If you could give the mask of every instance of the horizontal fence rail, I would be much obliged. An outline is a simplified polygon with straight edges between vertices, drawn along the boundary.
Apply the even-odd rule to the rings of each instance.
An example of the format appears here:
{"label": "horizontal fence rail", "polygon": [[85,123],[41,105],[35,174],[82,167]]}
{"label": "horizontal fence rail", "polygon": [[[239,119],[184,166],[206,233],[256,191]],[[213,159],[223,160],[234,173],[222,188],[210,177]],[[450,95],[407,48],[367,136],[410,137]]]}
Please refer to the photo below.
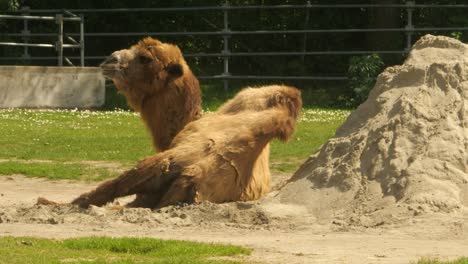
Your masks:
{"label": "horizontal fence rail", "polygon": [[[11,15],[0,15],[0,19],[8,19],[27,20],[39,20],[52,21],[56,21],[57,19],[57,17],[44,16],[29,16],[23,15],[19,16]],[[76,18],[62,17],[63,21],[80,21],[80,18]]]}
{"label": "horizontal fence rail", "polygon": [[[199,11],[227,11],[244,10],[267,9],[302,9],[306,8],[313,9],[332,9],[355,8],[435,8],[451,8],[455,9],[462,8],[468,8],[468,4],[439,4],[435,5],[427,4],[414,4],[414,2],[409,1],[405,4],[327,4],[319,4],[287,5],[260,5],[238,6],[222,5],[224,6],[210,6],[188,7],[178,7],[156,8],[126,8],[92,9],[67,9],[67,11],[75,13],[105,13],[150,12],[179,12],[184,11],[188,12]],[[34,10],[29,10],[29,13],[60,13],[64,11],[63,9],[38,9]],[[22,13],[21,9],[13,11],[4,11],[7,13]]]}
{"label": "horizontal fence rail", "polygon": [[[414,28],[410,29],[404,28],[384,28],[354,29],[328,29],[306,30],[270,30],[248,31],[231,31],[227,32],[217,31],[205,31],[183,32],[92,32],[86,33],[86,37],[105,37],[128,36],[207,36],[217,36],[248,35],[256,35],[279,34],[294,34],[317,33],[356,33],[363,32],[361,33],[372,32],[401,32],[410,33],[436,31],[468,31],[468,27],[426,27],[422,28]],[[32,33],[27,35],[19,33],[0,33],[0,36],[21,37],[26,36],[45,37],[56,36],[56,34],[48,33]],[[68,33],[64,36],[79,36],[79,33]]]}
{"label": "horizontal fence rail", "polygon": [[[468,27],[415,27],[412,17],[414,10],[424,8],[437,8],[464,9],[468,8],[468,4],[458,4],[454,5],[446,4],[431,5],[427,4],[417,4],[413,1],[408,1],[404,4],[318,4],[286,5],[266,5],[232,6],[228,4],[217,6],[178,7],[144,8],[77,9],[33,9],[10,11],[3,12],[10,15],[0,15],[0,19],[7,19],[19,16],[24,20],[56,20],[57,17],[43,15],[46,14],[65,14],[71,17],[62,17],[63,21],[79,21],[83,24],[83,14],[161,12],[183,12],[216,11],[223,13],[223,23],[220,30],[214,31],[162,32],[89,32],[84,35],[84,29],[80,28],[80,33],[64,33],[63,36],[73,44],[61,44],[62,48],[81,48],[80,56],[68,56],[65,61],[80,59],[82,67],[85,60],[103,60],[106,56],[100,54],[84,56],[84,38],[101,38],[131,36],[139,37],[148,36],[158,37],[167,36],[212,36],[221,37],[223,41],[223,49],[219,52],[207,53],[203,52],[183,54],[187,57],[194,58],[214,57],[223,59],[223,73],[216,75],[203,75],[198,77],[202,79],[223,80],[227,88],[227,80],[341,80],[346,80],[347,76],[276,76],[232,75],[229,71],[230,58],[239,57],[284,56],[306,56],[325,55],[329,56],[352,55],[383,54],[404,54],[408,52],[412,44],[412,37],[414,33],[429,32],[446,32],[451,31],[468,32]],[[300,9],[310,10],[315,9],[350,9],[352,8],[396,8],[406,10],[406,25],[402,28],[346,28],[312,29],[266,30],[231,30],[229,26],[229,16],[230,12],[250,10],[277,10]],[[245,35],[260,36],[273,35],[277,34],[286,35],[295,34],[304,35],[304,42],[309,34],[369,33],[370,32],[398,32],[406,34],[406,43],[402,50],[333,50],[301,51],[237,52],[231,51],[229,45],[230,37]],[[0,37],[20,37],[26,39],[34,37],[47,37],[58,36],[53,33],[33,33],[26,30],[21,33],[0,33]],[[17,60],[52,60],[57,58],[52,56],[30,57],[24,56],[22,57],[2,57],[0,60],[8,61]],[[57,44],[40,44],[4,42],[3,45],[12,46],[35,47],[43,47],[50,48],[57,47]],[[76,41],[73,37],[80,37],[80,41]],[[41,14],[36,17],[30,14]],[[306,17],[306,22],[310,18]]]}
{"label": "horizontal fence rail", "polygon": [[[32,47],[39,47],[52,48],[56,48],[56,45],[52,44],[42,44],[24,43],[20,43],[4,42],[0,42],[0,45],[7,46],[13,46]],[[78,48],[81,46],[78,44],[62,44],[61,46],[64,48]]]}
{"label": "horizontal fence rail", "polygon": [[[24,41],[23,43],[9,42],[0,42],[0,46],[17,46],[24,47],[24,53],[22,57],[16,58],[22,60],[30,60],[31,58],[28,51],[28,47],[41,48],[55,48],[58,54],[57,58],[58,62],[58,66],[63,66],[63,60],[73,67],[73,63],[67,58],[63,56],[63,48],[80,48],[80,58],[81,66],[84,66],[84,25],[83,16],[80,17],[68,11],[63,12],[71,17],[65,17],[61,14],[57,14],[56,16],[40,16],[18,15],[0,15],[0,19],[24,20],[24,29],[21,34],[20,34]],[[33,43],[28,43],[29,39],[32,35],[28,29],[28,20],[53,21],[58,25],[58,34],[49,34],[53,36],[57,36],[57,40],[55,44]],[[64,21],[80,22],[80,42],[76,41],[70,35],[66,38],[75,44],[64,44],[63,40],[64,36],[63,26],[64,28]],[[5,36],[9,34],[1,34],[1,36]]]}

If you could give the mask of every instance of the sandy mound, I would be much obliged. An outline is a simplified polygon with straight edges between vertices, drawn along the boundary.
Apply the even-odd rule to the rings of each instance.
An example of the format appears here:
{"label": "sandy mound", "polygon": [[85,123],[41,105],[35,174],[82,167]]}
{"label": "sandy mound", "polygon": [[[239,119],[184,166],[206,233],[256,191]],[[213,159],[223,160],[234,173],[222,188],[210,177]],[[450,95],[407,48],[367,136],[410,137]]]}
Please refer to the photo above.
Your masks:
{"label": "sandy mound", "polygon": [[380,225],[392,218],[397,218],[403,214],[418,214],[426,212],[461,212],[468,203],[468,74],[466,61],[468,60],[468,46],[455,39],[439,36],[426,35],[416,42],[404,64],[388,68],[379,75],[377,82],[367,101],[354,112],[336,132],[336,136],[323,145],[320,150],[309,158],[293,176],[289,183],[276,195],[276,202],[304,205],[317,219],[343,218],[357,224],[372,225]]}

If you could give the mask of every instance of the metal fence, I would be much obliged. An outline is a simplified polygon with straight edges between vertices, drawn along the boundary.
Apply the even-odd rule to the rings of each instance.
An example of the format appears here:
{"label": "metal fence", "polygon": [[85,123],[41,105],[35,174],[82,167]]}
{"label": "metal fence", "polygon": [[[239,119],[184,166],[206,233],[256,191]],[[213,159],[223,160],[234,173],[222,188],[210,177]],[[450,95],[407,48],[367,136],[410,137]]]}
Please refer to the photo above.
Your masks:
{"label": "metal fence", "polygon": [[[46,18],[61,23],[66,20],[79,21],[82,26],[84,22],[84,15],[92,13],[101,13],[162,12],[187,12],[218,11],[223,13],[223,29],[218,31],[163,32],[92,32],[84,34],[83,26],[80,33],[71,33],[65,34],[66,38],[74,41],[74,37],[80,36],[80,41],[73,44],[63,44],[63,31],[59,30],[58,43],[49,47],[55,46],[58,50],[58,62],[62,62],[60,51],[62,47],[81,47],[81,66],[87,60],[102,60],[106,56],[84,56],[84,38],[101,38],[113,36],[152,36],[156,37],[165,36],[220,36],[223,41],[223,49],[216,53],[200,53],[184,54],[185,57],[217,57],[223,59],[223,69],[221,74],[213,75],[197,76],[201,79],[216,79],[223,80],[227,86],[227,80],[239,79],[244,80],[252,79],[263,80],[347,80],[346,76],[282,76],[232,75],[229,70],[230,59],[234,57],[269,56],[298,56],[321,55],[345,55],[382,54],[403,54],[408,52],[412,44],[412,35],[418,32],[449,31],[468,31],[468,27],[429,27],[417,28],[413,23],[413,13],[415,9],[422,8],[468,8],[468,5],[437,5],[417,4],[413,1],[408,1],[404,4],[396,4],[392,5],[384,4],[354,4],[316,5],[308,3],[303,5],[283,5],[267,6],[263,5],[241,6],[232,6],[228,4],[220,6],[185,7],[157,8],[120,8],[98,9],[71,9],[64,12],[73,16],[68,18],[58,16]],[[229,14],[233,10],[279,9],[306,9],[305,21],[309,20],[309,10],[316,9],[351,9],[353,8],[397,8],[406,10],[406,25],[402,28],[365,28],[317,29],[260,30],[246,31],[234,31],[229,28]],[[332,51],[306,51],[308,50],[273,52],[232,52],[229,43],[230,36],[242,35],[297,34],[302,34],[305,40],[309,34],[324,33],[353,33],[357,32],[400,32],[406,34],[406,45],[400,50],[366,50]],[[35,37],[54,36],[50,33],[32,33],[27,30],[27,25],[25,21],[25,29],[20,33],[5,33],[1,36],[20,37],[26,40]],[[23,10],[12,12],[18,14],[27,12],[28,14],[63,13],[63,10],[53,9],[41,9],[39,10]],[[28,59],[27,55],[23,57],[4,57],[0,60],[19,60]],[[44,60],[57,59],[56,57],[28,57],[34,60]],[[21,15],[24,20],[32,19],[32,16]],[[13,45],[25,45],[25,47],[33,47],[28,43]],[[0,18],[9,18],[12,16],[2,15]],[[68,57],[73,60],[79,57]],[[79,17],[73,14],[80,14]],[[25,48],[25,55],[28,54]]]}
{"label": "metal fence", "polygon": [[[84,67],[84,19],[82,15],[78,16],[68,11],[63,12],[70,17],[65,17],[64,14],[57,14],[54,16],[33,16],[24,14],[20,15],[0,15],[0,19],[23,20],[23,31],[19,34],[23,39],[23,43],[13,42],[0,42],[0,46],[19,46],[24,48],[24,52],[22,57],[16,59],[28,60],[32,58],[29,53],[29,47],[38,48],[54,48],[57,52],[57,66],[63,66],[64,59],[69,65],[73,66],[73,63],[67,58],[63,56],[63,48],[80,48],[80,65]],[[57,40],[54,44],[46,43],[29,43],[31,36],[34,36],[30,31],[28,27],[28,21],[32,20],[41,21],[47,21],[56,22],[58,29],[57,36]],[[67,36],[67,39],[73,44],[64,44],[64,21],[79,22],[80,24],[80,34],[79,32],[80,42],[76,41],[72,36]],[[29,9],[23,9],[23,11],[27,11]],[[11,34],[3,34],[7,36]]]}

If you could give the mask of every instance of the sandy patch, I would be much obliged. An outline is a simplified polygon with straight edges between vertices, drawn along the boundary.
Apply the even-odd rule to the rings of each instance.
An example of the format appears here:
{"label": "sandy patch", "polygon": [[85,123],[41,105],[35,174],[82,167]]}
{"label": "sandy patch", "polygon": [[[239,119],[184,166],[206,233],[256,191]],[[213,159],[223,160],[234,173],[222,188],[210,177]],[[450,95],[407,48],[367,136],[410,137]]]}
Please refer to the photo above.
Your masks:
{"label": "sandy patch", "polygon": [[86,236],[122,236],[151,237],[167,239],[180,239],[207,242],[220,242],[241,245],[253,248],[255,252],[247,260],[271,263],[408,263],[424,256],[428,257],[451,258],[467,255],[468,241],[467,232],[468,214],[426,214],[402,221],[398,224],[386,224],[374,227],[351,227],[338,222],[321,222],[302,207],[255,202],[249,203],[231,203],[218,205],[209,203],[194,205],[169,207],[154,211],[147,209],[129,209],[115,210],[112,205],[101,208],[82,209],[68,205],[56,206],[34,205],[38,196],[50,197],[58,201],[67,202],[81,193],[92,188],[93,184],[60,181],[55,182],[18,176],[0,176],[0,235],[19,236],[33,236],[53,238],[64,238]]}

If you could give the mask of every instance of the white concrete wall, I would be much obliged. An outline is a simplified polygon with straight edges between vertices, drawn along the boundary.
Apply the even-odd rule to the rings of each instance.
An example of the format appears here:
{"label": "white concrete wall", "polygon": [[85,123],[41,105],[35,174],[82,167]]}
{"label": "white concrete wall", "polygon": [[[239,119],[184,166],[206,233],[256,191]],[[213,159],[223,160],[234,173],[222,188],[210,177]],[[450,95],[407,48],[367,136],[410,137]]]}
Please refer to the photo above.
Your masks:
{"label": "white concrete wall", "polygon": [[0,108],[21,107],[25,107],[38,108],[42,107],[51,108],[89,108],[101,106],[104,102],[105,96],[105,81],[100,69],[95,67],[53,67],[31,66],[0,66]]}

